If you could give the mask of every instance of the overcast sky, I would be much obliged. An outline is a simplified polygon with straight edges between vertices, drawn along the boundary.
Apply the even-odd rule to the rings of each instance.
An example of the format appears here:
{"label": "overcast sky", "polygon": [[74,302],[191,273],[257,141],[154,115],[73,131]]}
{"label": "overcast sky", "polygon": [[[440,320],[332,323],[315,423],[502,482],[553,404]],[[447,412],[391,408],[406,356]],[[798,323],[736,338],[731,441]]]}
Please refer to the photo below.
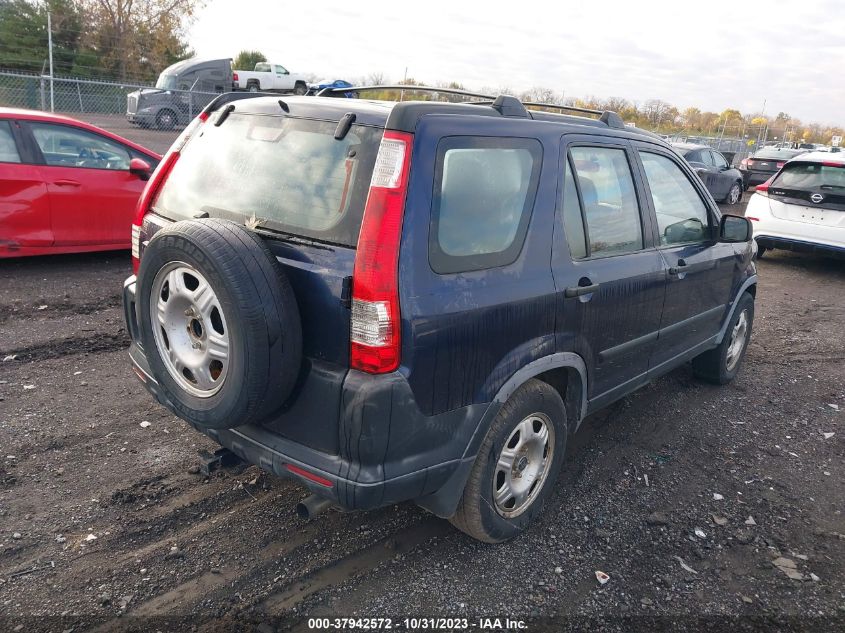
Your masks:
{"label": "overcast sky", "polygon": [[559,0],[555,2],[506,2],[501,6],[488,0],[359,1],[321,0],[289,2],[265,0],[210,0],[189,32],[189,41],[200,56],[235,56],[242,48],[257,49],[290,70],[352,80],[379,71],[394,82],[404,75],[428,82],[457,80],[471,90],[487,86],[509,86],[516,92],[535,86],[549,87],[568,96],[615,96],[641,102],[655,97],[681,108],[692,106],[719,112],[731,106],[746,112],[759,111],[766,99],[766,113],[786,112],[807,122],[845,124],[845,0],[778,0],[726,2],[722,0]]}

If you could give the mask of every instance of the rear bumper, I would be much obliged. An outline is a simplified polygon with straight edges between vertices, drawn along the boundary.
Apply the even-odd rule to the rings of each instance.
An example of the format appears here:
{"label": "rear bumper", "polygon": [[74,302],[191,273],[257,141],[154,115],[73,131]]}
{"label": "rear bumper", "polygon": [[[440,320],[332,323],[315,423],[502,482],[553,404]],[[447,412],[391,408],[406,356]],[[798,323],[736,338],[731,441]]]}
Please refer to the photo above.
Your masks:
{"label": "rear bumper", "polygon": [[826,255],[829,255],[845,259],[845,246],[839,246],[799,240],[779,236],[759,235],[754,238],[760,247]]}
{"label": "rear bumper", "polygon": [[845,255],[845,226],[828,226],[806,222],[802,222],[775,217],[771,212],[768,199],[756,193],[750,200],[746,210],[746,217],[752,220],[754,239],[760,247],[838,255]]}
{"label": "rear bumper", "polygon": [[[324,452],[282,436],[264,425],[250,425],[229,429],[194,428],[230,450],[246,461],[278,476],[295,479],[315,493],[330,499],[344,509],[363,511],[412,499],[438,516],[447,517],[453,514],[474,460],[480,433],[498,409],[498,405],[487,403],[465,407],[434,416],[424,416],[419,411],[406,380],[398,373],[376,376],[349,370],[343,382],[340,413],[337,428],[341,439],[338,454]],[[124,315],[132,342],[129,353],[135,374],[159,403],[172,410],[166,395],[153,375],[140,339],[135,308],[135,279],[133,275],[124,284]],[[289,466],[306,471],[329,483],[324,485],[290,470]]]}

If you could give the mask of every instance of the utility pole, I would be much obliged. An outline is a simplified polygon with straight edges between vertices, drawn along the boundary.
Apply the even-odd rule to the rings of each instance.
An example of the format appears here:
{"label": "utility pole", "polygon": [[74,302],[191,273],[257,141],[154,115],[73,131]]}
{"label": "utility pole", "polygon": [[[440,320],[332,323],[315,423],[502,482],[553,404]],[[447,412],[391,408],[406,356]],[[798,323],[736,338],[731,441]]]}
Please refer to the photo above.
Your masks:
{"label": "utility pole", "polygon": [[[403,81],[403,85],[407,83],[407,75],[408,69],[406,66]],[[400,102],[404,100],[404,90],[403,88],[400,92]]]}
{"label": "utility pole", "polygon": [[54,113],[54,82],[53,77],[54,73],[53,68],[53,51],[52,38],[51,15],[48,9],[47,15],[48,37],[49,61],[50,83],[50,111]]}

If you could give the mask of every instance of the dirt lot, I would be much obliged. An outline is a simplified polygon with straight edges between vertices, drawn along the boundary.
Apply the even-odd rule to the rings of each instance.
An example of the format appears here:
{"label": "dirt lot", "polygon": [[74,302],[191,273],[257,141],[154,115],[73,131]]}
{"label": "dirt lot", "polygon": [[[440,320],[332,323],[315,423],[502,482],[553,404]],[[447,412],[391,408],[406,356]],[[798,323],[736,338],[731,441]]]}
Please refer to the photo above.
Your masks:
{"label": "dirt lot", "polygon": [[[357,616],[401,618],[413,616],[490,617],[530,618],[529,630],[594,626],[596,630],[775,629],[828,630],[845,627],[845,363],[845,264],[776,251],[759,263],[760,282],[753,340],[740,375],[732,385],[721,388],[699,383],[685,366],[586,421],[569,447],[568,464],[540,523],[515,541],[499,546],[480,545],[410,503],[367,513],[329,513],[303,524],[292,511],[305,490],[252,468],[204,477],[196,472],[197,450],[214,446],[152,401],[129,369],[120,303],[121,284],[129,269],[128,253],[0,261],[0,360],[0,394],[0,630],[116,630],[307,630],[308,616]],[[604,587],[596,581],[596,569],[611,575]]]}

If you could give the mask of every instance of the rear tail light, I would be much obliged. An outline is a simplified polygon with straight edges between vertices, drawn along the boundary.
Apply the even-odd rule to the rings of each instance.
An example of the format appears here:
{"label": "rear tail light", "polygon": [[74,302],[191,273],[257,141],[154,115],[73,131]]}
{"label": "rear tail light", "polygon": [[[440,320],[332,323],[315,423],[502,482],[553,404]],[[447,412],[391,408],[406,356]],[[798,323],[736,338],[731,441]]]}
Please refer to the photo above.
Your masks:
{"label": "rear tail light", "polygon": [[131,250],[133,262],[140,260],[140,240],[141,226],[133,224],[131,228]]}
{"label": "rear tail light", "polygon": [[773,179],[772,177],[765,182],[761,184],[756,186],[755,191],[760,194],[764,196],[768,197],[768,193],[769,187]]}
{"label": "rear tail light", "polygon": [[746,157],[746,159],[742,159],[740,163],[740,168],[743,169],[747,169],[749,166],[749,161]]}
{"label": "rear tail light", "polygon": [[135,217],[132,226],[132,254],[133,272],[137,274],[140,264],[141,248],[140,250],[141,233],[144,217],[153,205],[162,186],[178,159],[182,150],[196,128],[208,119],[208,113],[203,111],[186,127],[168,151],[148,181],[137,203]]}
{"label": "rear tail light", "polygon": [[779,169],[783,168],[783,166],[787,163],[784,161],[780,161],[776,163],[777,168]]}
{"label": "rear tail light", "polygon": [[353,278],[350,338],[350,363],[352,368],[371,373],[385,373],[393,371],[400,365],[400,318],[398,288],[398,257],[410,162],[413,135],[400,132],[386,131],[380,145],[374,168],[357,247]]}
{"label": "rear tail light", "polygon": [[237,82],[239,79],[238,75],[235,71],[233,74],[233,81]]}

